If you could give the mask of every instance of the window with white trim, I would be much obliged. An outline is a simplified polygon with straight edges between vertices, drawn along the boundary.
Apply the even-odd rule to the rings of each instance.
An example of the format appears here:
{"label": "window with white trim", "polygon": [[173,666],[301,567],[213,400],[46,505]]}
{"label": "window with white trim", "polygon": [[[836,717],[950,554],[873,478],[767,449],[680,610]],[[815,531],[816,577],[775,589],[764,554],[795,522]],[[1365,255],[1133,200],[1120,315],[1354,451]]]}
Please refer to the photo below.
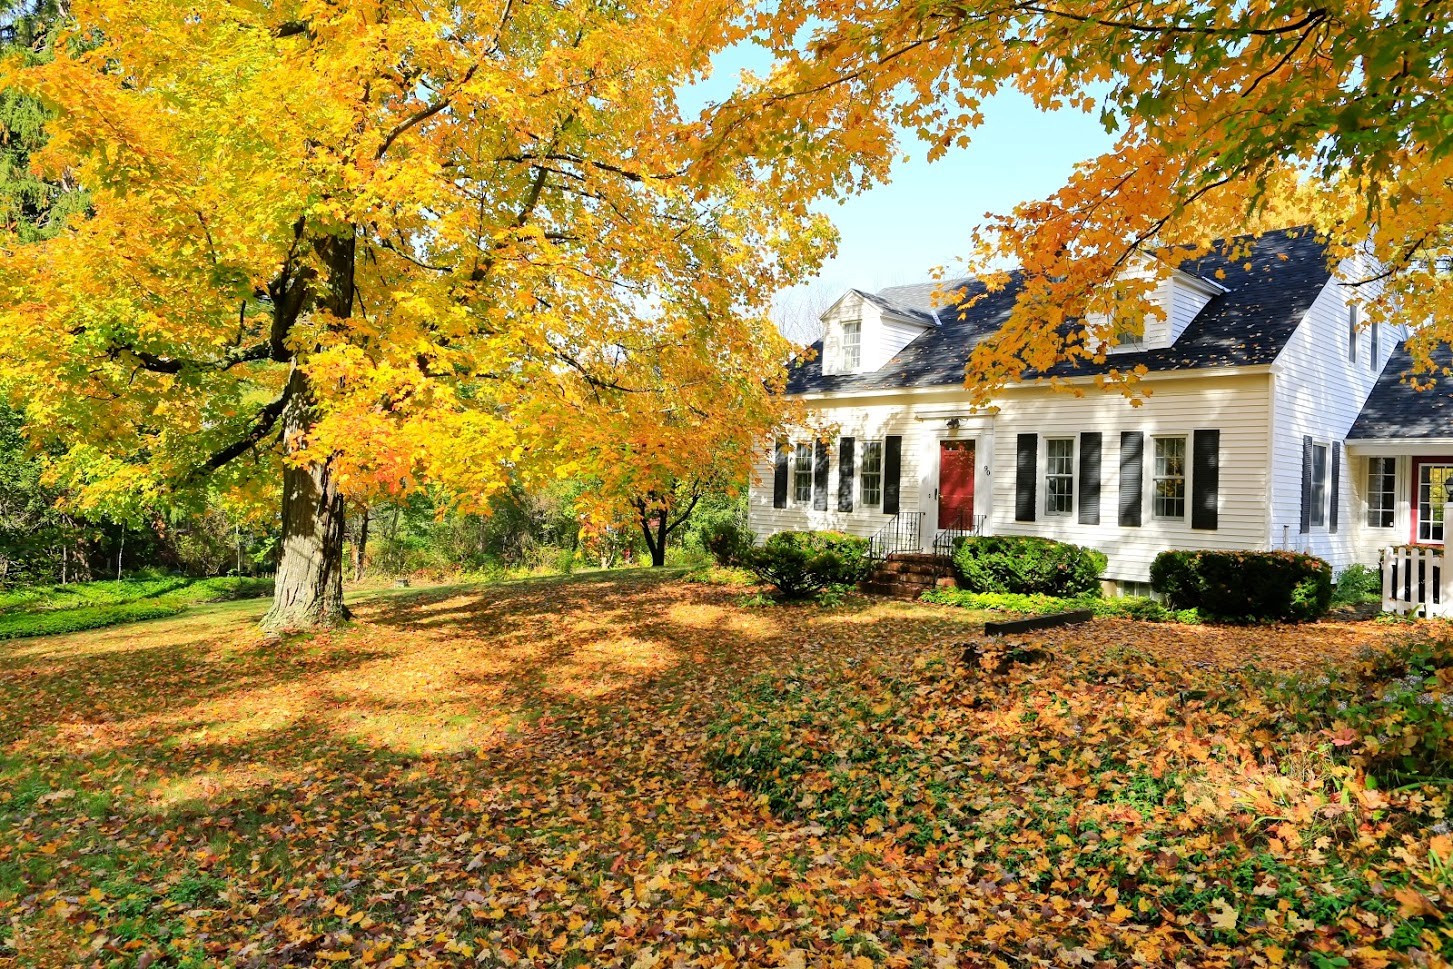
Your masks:
{"label": "window with white trim", "polygon": [[1444,542],[1444,506],[1448,502],[1450,489],[1453,485],[1453,464],[1435,463],[1418,463],[1416,538],[1418,542],[1439,543]]}
{"label": "window with white trim", "polygon": [[1187,442],[1184,436],[1168,437],[1154,437],[1153,442],[1152,514],[1155,519],[1176,521],[1186,519],[1186,458]]}
{"label": "window with white trim", "polygon": [[882,470],[883,442],[871,441],[863,444],[860,476],[861,504],[868,507],[877,507],[881,505],[882,497]]}
{"label": "window with white trim", "polygon": [[1371,370],[1375,372],[1379,369],[1380,339],[1380,333],[1379,324],[1375,321],[1369,326],[1370,338],[1370,344],[1369,365]]}
{"label": "window with white trim", "polygon": [[1358,324],[1358,308],[1356,303],[1348,305],[1348,361],[1355,363],[1357,358],[1359,331]]}
{"label": "window with white trim", "polygon": [[798,443],[794,448],[793,475],[793,501],[799,503],[808,504],[812,501],[814,479],[813,456],[813,448],[811,444]]}
{"label": "window with white trim", "polygon": [[862,325],[860,321],[847,321],[842,324],[842,347],[843,369],[850,371],[856,371],[861,367],[862,353]]}
{"label": "window with white trim", "polygon": [[1395,475],[1396,459],[1392,457],[1371,457],[1368,462],[1367,507],[1366,525],[1375,528],[1390,528],[1394,526],[1396,502]]}
{"label": "window with white trim", "polygon": [[1074,438],[1048,439],[1046,443],[1046,465],[1045,514],[1050,515],[1068,515],[1073,512],[1074,502]]}
{"label": "window with white trim", "polygon": [[1309,516],[1310,526],[1326,526],[1327,520],[1329,457],[1330,449],[1327,444],[1314,443],[1311,445],[1310,492],[1311,498]]}

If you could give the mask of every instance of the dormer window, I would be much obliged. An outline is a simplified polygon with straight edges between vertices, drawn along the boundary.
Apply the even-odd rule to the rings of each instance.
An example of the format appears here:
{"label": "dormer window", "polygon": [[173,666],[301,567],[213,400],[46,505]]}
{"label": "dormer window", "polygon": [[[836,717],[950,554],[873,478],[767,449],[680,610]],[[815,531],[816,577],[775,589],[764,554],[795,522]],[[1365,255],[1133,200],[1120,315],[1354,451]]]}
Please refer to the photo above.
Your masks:
{"label": "dormer window", "polygon": [[849,371],[856,371],[861,368],[862,354],[862,321],[847,321],[842,324],[843,336],[842,349],[843,369]]}
{"label": "dormer window", "polygon": [[1121,320],[1117,325],[1115,331],[1116,348],[1124,350],[1139,350],[1145,347],[1145,336],[1142,329],[1138,329]]}

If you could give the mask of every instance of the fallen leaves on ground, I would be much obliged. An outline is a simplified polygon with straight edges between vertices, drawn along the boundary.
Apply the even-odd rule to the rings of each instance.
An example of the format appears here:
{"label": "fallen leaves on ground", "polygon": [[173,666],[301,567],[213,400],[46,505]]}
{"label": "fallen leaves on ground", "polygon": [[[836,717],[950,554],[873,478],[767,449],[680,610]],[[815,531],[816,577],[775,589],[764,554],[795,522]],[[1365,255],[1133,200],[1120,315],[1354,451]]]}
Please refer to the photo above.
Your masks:
{"label": "fallen leaves on ground", "polygon": [[[0,965],[541,965],[696,966],[1344,965],[1442,964],[1453,850],[1439,786],[1370,790],[1358,758],[1369,752],[1365,735],[1336,746],[1344,722],[1313,723],[1282,714],[1277,690],[1329,662],[1349,671],[1407,631],[1368,623],[1241,629],[1104,621],[1035,635],[1024,658],[991,675],[961,660],[982,616],[905,602],[745,609],[734,591],[627,573],[419,592],[361,603],[357,626],[328,635],[270,642],[252,631],[257,605],[230,605],[140,627],[0,646]],[[754,743],[763,730],[779,732],[778,784]]]}

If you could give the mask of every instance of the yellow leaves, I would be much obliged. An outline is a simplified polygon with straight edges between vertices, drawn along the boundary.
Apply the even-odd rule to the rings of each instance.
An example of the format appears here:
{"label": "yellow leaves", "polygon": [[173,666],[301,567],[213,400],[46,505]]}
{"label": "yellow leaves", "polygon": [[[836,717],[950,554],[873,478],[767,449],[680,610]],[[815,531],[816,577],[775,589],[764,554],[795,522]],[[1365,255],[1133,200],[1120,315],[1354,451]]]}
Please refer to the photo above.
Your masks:
{"label": "yellow leaves", "polygon": [[1230,932],[1236,929],[1238,922],[1238,911],[1223,899],[1217,898],[1213,903],[1212,908],[1208,914],[1209,920],[1212,927],[1220,931]]}

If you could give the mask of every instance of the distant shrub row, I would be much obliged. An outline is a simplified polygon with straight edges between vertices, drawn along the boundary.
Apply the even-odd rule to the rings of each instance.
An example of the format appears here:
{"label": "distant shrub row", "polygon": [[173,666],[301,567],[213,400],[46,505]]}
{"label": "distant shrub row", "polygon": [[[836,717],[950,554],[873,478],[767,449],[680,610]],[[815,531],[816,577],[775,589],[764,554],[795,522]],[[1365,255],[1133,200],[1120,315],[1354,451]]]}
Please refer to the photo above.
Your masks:
{"label": "distant shrub row", "polygon": [[[1166,551],[1157,556],[1151,568],[1152,587],[1165,598],[1164,604],[1141,598],[1101,600],[1100,578],[1108,561],[1101,551],[1045,538],[1021,536],[978,536],[958,540],[952,554],[959,590],[925,594],[925,600],[960,606],[1032,613],[1090,608],[1098,614],[1161,621],[1198,622],[1201,617],[1232,622],[1313,621],[1326,613],[1332,600],[1332,572],[1326,561],[1302,553],[1235,551]],[[763,582],[773,584],[785,598],[805,598],[831,586],[855,584],[868,576],[868,541],[836,532],[780,532],[756,545],[750,531],[729,520],[703,535],[703,543],[721,565],[746,569]],[[1358,587],[1361,576],[1352,574],[1348,585]]]}

